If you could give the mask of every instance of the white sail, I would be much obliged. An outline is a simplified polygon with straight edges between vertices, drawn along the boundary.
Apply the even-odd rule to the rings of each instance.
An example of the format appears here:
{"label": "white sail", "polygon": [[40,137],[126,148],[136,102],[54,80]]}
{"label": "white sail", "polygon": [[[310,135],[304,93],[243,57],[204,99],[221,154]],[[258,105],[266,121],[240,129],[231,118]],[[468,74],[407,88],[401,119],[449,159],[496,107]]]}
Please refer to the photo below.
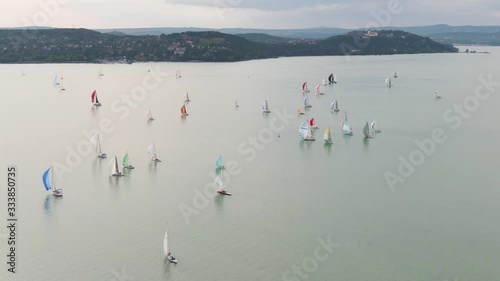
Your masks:
{"label": "white sail", "polygon": [[268,113],[270,112],[269,109],[267,100],[264,100],[266,101],[262,104],[262,108],[263,112]]}
{"label": "white sail", "polygon": [[370,138],[372,137],[370,131],[368,122],[366,122],[364,127],[363,130],[363,134],[366,136],[364,137]]}
{"label": "white sail", "polygon": [[151,157],[155,157],[156,159],[156,153],[154,143],[152,144],[148,147],[148,153]]}
{"label": "white sail", "polygon": [[116,156],[109,162],[110,174],[113,175],[119,175],[121,174],[119,170],[118,161]]}
{"label": "white sail", "polygon": [[327,85],[326,79],[323,79],[322,82],[323,85]]}
{"label": "white sail", "polygon": [[189,96],[187,91],[185,94],[185,101],[190,101]]}
{"label": "white sail", "polygon": [[377,130],[376,125],[376,121],[377,120],[373,121],[370,125],[371,130],[376,131]]}
{"label": "white sail", "polygon": [[304,106],[305,108],[308,107],[312,107],[308,102],[308,97],[305,97],[303,101],[304,102]]}
{"label": "white sail", "polygon": [[170,253],[168,243],[168,225],[167,227],[164,238],[163,243],[163,251],[165,258]]}
{"label": "white sail", "polygon": [[93,144],[95,148],[95,152],[100,155],[101,154],[102,154],[101,146],[100,141],[99,134],[98,132],[94,134],[91,139],[91,143]]}
{"label": "white sail", "polygon": [[338,108],[338,104],[336,100],[335,101],[331,103],[330,107],[331,111],[339,111]]}
{"label": "white sail", "polygon": [[152,115],[151,110],[149,110],[147,114],[147,118],[150,120],[153,120],[154,119]]}
{"label": "white sail", "polygon": [[214,183],[217,188],[218,186],[218,191],[223,191],[223,182],[221,176],[222,173],[221,173],[215,178]]}
{"label": "white sail", "polygon": [[391,77],[387,78],[386,77],[385,83],[388,87],[392,87],[392,82],[390,78]]}

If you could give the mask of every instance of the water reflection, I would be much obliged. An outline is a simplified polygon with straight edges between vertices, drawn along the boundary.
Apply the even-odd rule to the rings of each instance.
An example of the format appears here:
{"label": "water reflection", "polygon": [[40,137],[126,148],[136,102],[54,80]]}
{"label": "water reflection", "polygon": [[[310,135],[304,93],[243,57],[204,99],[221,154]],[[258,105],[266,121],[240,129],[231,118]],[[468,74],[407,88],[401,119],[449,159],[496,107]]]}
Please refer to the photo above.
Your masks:
{"label": "water reflection", "polygon": [[[172,263],[169,261],[168,261],[166,257],[164,257],[163,266],[163,276],[164,280],[170,280],[171,273],[170,272],[170,267]],[[176,265],[174,264],[173,264],[174,266]]]}
{"label": "water reflection", "polygon": [[350,141],[351,140],[351,136],[349,135],[347,135],[343,134],[344,143],[347,145]]}
{"label": "water reflection", "polygon": [[44,217],[49,217],[53,214],[52,213],[53,208],[59,204],[59,202],[62,202],[63,197],[58,197],[54,196],[51,194],[47,194],[43,202],[43,206],[44,212],[46,216]]}
{"label": "water reflection", "polygon": [[363,150],[366,152],[370,151],[369,150],[369,139],[371,138],[364,137],[363,140]]}
{"label": "water reflection", "polygon": [[332,145],[334,144],[330,144],[325,142],[323,146],[324,146],[325,151],[327,155],[330,155],[331,153]]}
{"label": "water reflection", "polygon": [[150,161],[149,165],[148,166],[150,172],[156,172],[157,168],[157,165],[158,161]]}

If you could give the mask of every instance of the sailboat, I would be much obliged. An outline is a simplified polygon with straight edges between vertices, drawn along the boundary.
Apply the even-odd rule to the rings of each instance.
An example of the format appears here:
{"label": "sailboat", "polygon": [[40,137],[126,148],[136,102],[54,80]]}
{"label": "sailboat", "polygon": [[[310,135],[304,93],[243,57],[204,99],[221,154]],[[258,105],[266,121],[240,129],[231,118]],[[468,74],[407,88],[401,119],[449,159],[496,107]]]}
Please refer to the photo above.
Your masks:
{"label": "sailboat", "polygon": [[322,81],[322,85],[327,85],[326,80],[327,79],[323,79]]}
{"label": "sailboat", "polygon": [[63,85],[63,81],[61,81],[59,85],[60,91],[65,91],[66,90]]}
{"label": "sailboat", "polygon": [[373,137],[370,131],[370,128],[368,122],[366,122],[364,127],[363,128],[363,133],[365,136],[365,138],[371,138]]}
{"label": "sailboat", "polygon": [[185,94],[185,102],[190,102],[189,96],[187,91]]}
{"label": "sailboat", "polygon": [[54,86],[58,86],[59,84],[58,80],[58,76],[56,74],[53,80],[53,84]]}
{"label": "sailboat", "polygon": [[91,100],[94,106],[101,106],[101,104],[98,99],[97,94],[95,89],[91,95]]}
{"label": "sailboat", "polygon": [[235,108],[238,108],[239,106],[237,99],[235,102]]}
{"label": "sailboat", "polygon": [[169,249],[168,236],[168,224],[166,230],[164,237],[163,244],[163,251],[164,255],[168,261],[169,261],[176,264],[177,263],[177,259],[173,256],[171,254]]}
{"label": "sailboat", "polygon": [[299,128],[299,135],[302,140],[309,141],[315,141],[312,130],[309,126],[309,120],[307,120],[301,124]]}
{"label": "sailboat", "polygon": [[342,126],[342,130],[345,136],[346,135],[353,135],[353,133],[350,126],[348,121],[346,111],[345,114],[344,120]]}
{"label": "sailboat", "polygon": [[375,133],[379,133],[382,131],[378,129],[376,124],[376,120],[374,120],[370,125],[371,130]]}
{"label": "sailboat", "polygon": [[155,146],[154,141],[148,148],[148,153],[151,157],[151,159],[152,161],[161,162],[161,160],[157,158]]}
{"label": "sailboat", "polygon": [[436,99],[440,99],[441,97],[438,93],[438,91],[435,91],[435,97]]}
{"label": "sailboat", "polygon": [[222,159],[220,155],[216,160],[215,163],[217,171],[218,170],[225,169],[225,166],[223,166]]}
{"label": "sailboat", "polygon": [[64,79],[62,74],[59,75],[60,80],[63,80]]}
{"label": "sailboat", "polygon": [[317,94],[319,95],[323,95],[325,94],[320,91],[321,90],[321,86],[322,85],[318,84],[315,89]]}
{"label": "sailboat", "polygon": [[176,72],[176,78],[178,79],[182,77],[180,73],[180,69],[179,68]]}
{"label": "sailboat", "polygon": [[99,69],[98,73],[98,77],[100,77],[104,76],[103,71],[102,73],[102,69]]}
{"label": "sailboat", "polygon": [[304,93],[308,93],[309,91],[308,87],[307,86],[307,82],[304,82],[302,85],[303,94]]}
{"label": "sailboat", "polygon": [[332,102],[330,107],[331,111],[337,112],[339,111],[338,106],[338,102],[335,100],[336,101]]}
{"label": "sailboat", "polygon": [[328,78],[329,84],[333,84],[337,83],[336,78],[336,77],[333,73],[331,74],[330,74]]}
{"label": "sailboat", "polygon": [[331,136],[330,128],[328,128],[330,127],[326,128],[323,138],[325,142],[325,144],[333,144],[333,142]]}
{"label": "sailboat", "polygon": [[97,154],[97,157],[101,158],[105,158],[107,157],[106,153],[103,153],[102,150],[99,135],[98,131],[97,133],[94,134],[91,139],[91,143],[94,145],[96,154]]}
{"label": "sailboat", "polygon": [[55,183],[53,168],[51,165],[43,174],[42,179],[42,180],[45,187],[46,191],[52,190],[52,194],[57,197],[61,197],[63,194],[63,190],[61,189],[57,189]]}
{"label": "sailboat", "polygon": [[148,110],[147,115],[148,121],[153,121],[154,119],[152,115],[152,114],[151,110]]}
{"label": "sailboat", "polygon": [[182,116],[186,116],[189,115],[186,110],[186,109],[185,105],[182,105],[181,110],[180,108],[181,114]]}
{"label": "sailboat", "polygon": [[21,72],[21,76],[25,76],[26,74],[23,69]]}
{"label": "sailboat", "polygon": [[299,106],[297,110],[299,116],[300,115],[304,115],[306,113],[301,112],[301,107]]}
{"label": "sailboat", "polygon": [[271,111],[269,109],[267,100],[265,100],[261,107],[263,112],[266,113],[270,113]]}
{"label": "sailboat", "polygon": [[114,158],[110,161],[108,165],[110,168],[110,172],[111,176],[114,176],[118,177],[123,176],[119,169],[117,157],[115,155]]}
{"label": "sailboat", "polygon": [[391,77],[387,78],[386,78],[385,82],[386,86],[388,86],[390,89],[392,86],[392,82],[390,78]]}
{"label": "sailboat", "polygon": [[134,169],[134,165],[133,167],[130,163],[129,165],[129,159],[128,152],[127,152],[122,159],[123,170],[124,169]]}
{"label": "sailboat", "polygon": [[398,76],[396,72],[397,71],[394,71],[393,76],[393,78],[397,78]]}
{"label": "sailboat", "polygon": [[309,104],[308,101],[308,97],[305,97],[304,100],[304,106],[305,108],[309,108],[313,106]]}
{"label": "sailboat", "polygon": [[314,118],[311,118],[309,122],[311,130],[312,129],[317,129],[320,128],[316,125],[315,120]]}
{"label": "sailboat", "polygon": [[231,196],[231,193],[228,192],[223,189],[222,172],[218,174],[214,181],[214,183],[218,188],[217,192],[220,194],[225,195]]}

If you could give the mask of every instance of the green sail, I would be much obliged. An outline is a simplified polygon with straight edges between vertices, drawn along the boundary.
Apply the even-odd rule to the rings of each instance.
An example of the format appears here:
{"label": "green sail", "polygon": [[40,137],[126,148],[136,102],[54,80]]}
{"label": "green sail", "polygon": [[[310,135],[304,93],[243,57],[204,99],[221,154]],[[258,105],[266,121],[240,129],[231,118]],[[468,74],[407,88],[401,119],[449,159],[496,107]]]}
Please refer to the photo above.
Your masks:
{"label": "green sail", "polygon": [[126,153],[123,158],[122,161],[123,166],[128,166],[129,156],[128,158],[128,153]]}

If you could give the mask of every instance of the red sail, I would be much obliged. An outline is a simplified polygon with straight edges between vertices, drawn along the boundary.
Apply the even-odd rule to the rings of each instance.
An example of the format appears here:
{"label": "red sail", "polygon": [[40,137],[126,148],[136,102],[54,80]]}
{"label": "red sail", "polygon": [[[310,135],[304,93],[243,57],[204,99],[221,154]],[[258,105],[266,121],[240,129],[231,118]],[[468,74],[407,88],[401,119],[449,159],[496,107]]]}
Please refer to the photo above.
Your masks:
{"label": "red sail", "polygon": [[311,127],[314,126],[314,120],[315,122],[314,118],[311,118],[310,121],[310,125]]}
{"label": "red sail", "polygon": [[307,88],[307,82],[304,82],[302,85],[302,89],[305,91]]}
{"label": "red sail", "polygon": [[184,104],[181,108],[181,114],[185,115],[186,113],[186,109]]}
{"label": "red sail", "polygon": [[91,100],[94,104],[95,103],[96,97],[96,91],[95,89],[91,95]]}

